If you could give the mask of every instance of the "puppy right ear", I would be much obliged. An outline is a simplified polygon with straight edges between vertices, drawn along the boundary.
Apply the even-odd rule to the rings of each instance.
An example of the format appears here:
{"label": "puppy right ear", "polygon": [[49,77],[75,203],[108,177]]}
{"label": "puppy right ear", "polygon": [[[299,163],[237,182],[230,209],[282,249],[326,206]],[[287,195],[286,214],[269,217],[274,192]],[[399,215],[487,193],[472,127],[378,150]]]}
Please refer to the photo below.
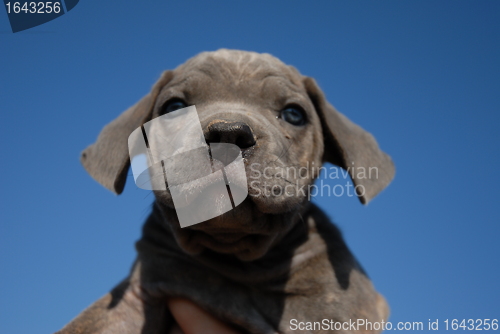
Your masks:
{"label": "puppy right ear", "polygon": [[[323,93],[313,78],[305,77],[304,84],[308,94],[315,107],[318,114],[322,122],[325,141],[324,161],[328,161],[341,167],[348,171],[354,183],[357,194],[361,203],[366,204],[389,184],[393,179],[395,172],[395,168],[390,156],[381,150],[376,140],[371,134],[352,122],[345,116],[336,110],[326,99]],[[372,168],[375,172],[372,176],[371,172]]]}
{"label": "puppy right ear", "polygon": [[103,128],[95,143],[86,148],[81,155],[81,162],[89,174],[98,182],[106,188],[116,194],[121,194],[124,188],[128,171],[130,164],[128,145],[128,137],[133,131],[151,119],[152,111],[157,97],[162,88],[173,78],[173,71],[165,71],[153,87],[152,91],[110,123]]}

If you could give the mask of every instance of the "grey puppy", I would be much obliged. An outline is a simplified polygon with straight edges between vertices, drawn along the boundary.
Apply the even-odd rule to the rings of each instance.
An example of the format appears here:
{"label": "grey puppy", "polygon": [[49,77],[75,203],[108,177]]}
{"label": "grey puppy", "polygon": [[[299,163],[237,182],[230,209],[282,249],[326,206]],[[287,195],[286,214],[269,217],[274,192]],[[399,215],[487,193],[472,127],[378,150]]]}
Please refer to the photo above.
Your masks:
{"label": "grey puppy", "polygon": [[[58,333],[167,333],[174,321],[164,302],[169,295],[186,297],[243,333],[303,333],[352,332],[352,327],[332,328],[334,323],[355,322],[359,319],[377,323],[388,318],[388,307],[384,298],[376,292],[367,276],[347,247],[339,231],[319,208],[309,202],[308,185],[312,185],[322,163],[330,162],[349,171],[360,201],[366,204],[391,182],[395,171],[390,157],[381,151],[373,136],[353,123],[329,104],[315,81],[270,55],[224,49],[199,54],[174,70],[164,72],[149,94],[103,129],[96,142],[82,153],[82,163],[93,178],[110,190],[118,194],[122,193],[130,164],[127,140],[131,132],[146,122],[165,113],[190,105],[196,105],[207,142],[224,142],[238,145],[242,150],[247,174],[252,181],[248,188],[249,196],[233,210],[203,223],[184,228],[180,227],[169,191],[156,191],[152,213],[145,223],[142,236],[136,245],[138,255],[129,276],[109,293],[85,310]],[[269,184],[283,190],[289,184],[294,189],[307,189],[293,193],[269,191]],[[380,333],[377,325],[360,327],[359,332]],[[282,173],[286,167],[301,168],[302,173]],[[368,175],[368,169],[377,171],[376,175]]]}

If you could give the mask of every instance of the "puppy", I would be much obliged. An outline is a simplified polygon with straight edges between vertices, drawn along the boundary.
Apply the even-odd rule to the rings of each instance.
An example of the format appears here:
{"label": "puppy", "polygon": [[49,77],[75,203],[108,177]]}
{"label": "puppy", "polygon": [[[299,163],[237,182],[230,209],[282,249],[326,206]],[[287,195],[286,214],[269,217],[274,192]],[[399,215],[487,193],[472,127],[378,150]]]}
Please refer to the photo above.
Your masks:
{"label": "puppy", "polygon": [[[241,150],[248,182],[248,195],[244,201],[229,212],[195,225],[181,229],[169,189],[156,191],[152,212],[144,225],[142,237],[136,244],[138,255],[129,276],[109,293],[89,307],[58,333],[167,333],[173,322],[165,301],[168,296],[186,297],[243,333],[351,333],[354,327],[341,324],[363,320],[373,322],[385,321],[388,316],[388,307],[383,297],[376,292],[367,276],[347,247],[339,231],[319,208],[309,202],[309,185],[313,184],[322,163],[330,162],[349,171],[360,201],[365,205],[391,182],[395,171],[390,157],[380,150],[373,136],[349,120],[330,105],[313,79],[301,75],[295,68],[286,65],[272,55],[223,49],[199,54],[174,70],[165,72],[147,95],[104,128],[95,142],[82,153],[81,161],[91,176],[106,188],[118,194],[123,191],[130,163],[127,139],[133,131],[152,119],[186,106],[195,105],[206,141],[236,144]],[[379,326],[361,326],[355,328],[364,334],[381,332]],[[294,168],[301,173],[284,173],[286,169]]]}

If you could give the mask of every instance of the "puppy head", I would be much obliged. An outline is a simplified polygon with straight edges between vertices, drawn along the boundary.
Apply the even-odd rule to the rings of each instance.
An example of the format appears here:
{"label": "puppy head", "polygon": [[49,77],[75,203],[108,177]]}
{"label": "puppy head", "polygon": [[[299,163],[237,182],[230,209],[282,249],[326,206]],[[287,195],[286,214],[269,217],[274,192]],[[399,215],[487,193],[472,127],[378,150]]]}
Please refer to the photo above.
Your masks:
{"label": "puppy head", "polygon": [[[242,260],[252,260],[260,257],[295,225],[309,196],[308,190],[322,162],[329,161],[352,172],[358,168],[376,167],[378,171],[377,177],[357,179],[351,174],[361,202],[366,203],[391,182],[394,172],[394,167],[389,157],[379,149],[374,138],[334,109],[326,100],[313,79],[300,75],[298,71],[267,54],[240,51],[221,50],[199,54],[174,70],[165,72],[149,94],[103,129],[96,142],[82,153],[82,163],[90,174],[105,187],[119,194],[123,191],[129,163],[127,140],[131,132],[149,120],[190,105],[196,106],[206,143],[226,143],[238,146],[242,153],[248,185],[248,197],[234,209],[222,215],[190,227],[180,228],[169,189],[155,192],[156,200],[174,234],[179,245],[188,253],[198,254],[207,249],[220,253],[233,254]],[[181,159],[176,162],[178,166],[188,166],[190,161]],[[199,187],[211,187],[210,182],[206,182]]]}

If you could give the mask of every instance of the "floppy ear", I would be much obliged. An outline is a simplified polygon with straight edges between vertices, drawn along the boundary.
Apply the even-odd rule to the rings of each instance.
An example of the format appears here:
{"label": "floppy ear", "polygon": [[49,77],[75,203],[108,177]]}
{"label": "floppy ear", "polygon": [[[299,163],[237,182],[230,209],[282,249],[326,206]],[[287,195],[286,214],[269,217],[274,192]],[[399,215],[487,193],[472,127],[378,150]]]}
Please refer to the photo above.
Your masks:
{"label": "floppy ear", "polygon": [[103,128],[95,143],[86,148],[81,155],[81,162],[89,174],[99,183],[116,194],[120,194],[124,188],[130,163],[128,145],[128,137],[134,130],[150,120],[153,108],[157,97],[161,89],[170,81],[173,76],[173,71],[165,71],[153,87],[151,92],[144,97],[137,103],[125,111],[117,118]]}
{"label": "floppy ear", "polygon": [[322,122],[325,141],[324,161],[330,162],[348,171],[356,187],[356,191],[361,203],[366,204],[388,185],[393,179],[395,172],[395,167],[390,157],[380,149],[375,139],[371,134],[352,122],[345,116],[336,110],[325,98],[323,93],[316,83],[314,79],[307,77],[304,80],[304,84],[309,96],[313,103]]}

